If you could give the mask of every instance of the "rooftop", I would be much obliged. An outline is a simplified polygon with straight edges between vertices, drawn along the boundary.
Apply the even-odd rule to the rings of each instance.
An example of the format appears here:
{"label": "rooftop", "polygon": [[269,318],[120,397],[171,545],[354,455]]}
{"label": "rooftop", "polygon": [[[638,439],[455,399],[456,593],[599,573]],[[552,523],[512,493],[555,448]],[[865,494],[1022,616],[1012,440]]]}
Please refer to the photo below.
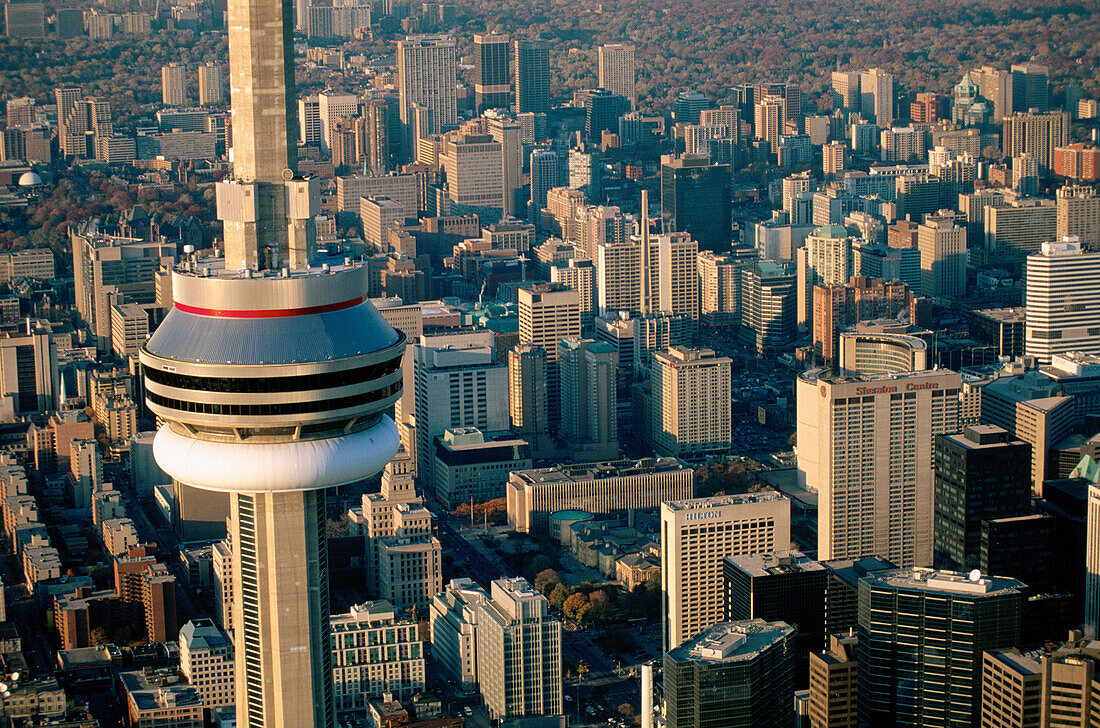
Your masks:
{"label": "rooftop", "polygon": [[772,646],[794,635],[794,628],[782,621],[768,622],[760,619],[718,623],[670,651],[667,656],[677,662],[690,661],[703,664],[725,664],[753,660]]}
{"label": "rooftop", "polygon": [[988,597],[1020,592],[1025,585],[1017,579],[1005,577],[985,576],[975,572],[970,575],[951,571],[914,567],[866,575],[863,579],[874,587],[882,587],[938,593],[950,593],[980,597]]}
{"label": "rooftop", "polygon": [[768,552],[733,556],[727,556],[725,560],[753,577],[761,577],[795,573],[824,572],[826,568],[815,560],[805,556],[799,551],[785,551]]}
{"label": "rooftop", "polygon": [[560,464],[547,468],[540,468],[513,472],[511,476],[531,485],[545,485],[570,482],[579,482],[617,477],[626,477],[673,471],[691,471],[691,468],[675,458],[662,457],[633,460],[610,461],[569,465]]}
{"label": "rooftop", "polygon": [[687,511],[724,506],[772,502],[787,499],[784,495],[777,491],[763,491],[763,492],[715,496],[709,497],[666,502],[661,505],[672,511]]}

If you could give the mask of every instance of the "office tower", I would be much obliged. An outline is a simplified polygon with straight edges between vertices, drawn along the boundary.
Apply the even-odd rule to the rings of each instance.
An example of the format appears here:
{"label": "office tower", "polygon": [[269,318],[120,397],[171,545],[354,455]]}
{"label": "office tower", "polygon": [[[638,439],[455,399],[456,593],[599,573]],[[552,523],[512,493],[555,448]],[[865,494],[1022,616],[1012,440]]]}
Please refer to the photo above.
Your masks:
{"label": "office tower", "polygon": [[779,551],[726,557],[723,566],[723,577],[726,602],[725,621],[755,619],[785,622],[796,629],[791,646],[796,669],[794,680],[796,687],[806,687],[809,654],[824,650],[826,637],[824,629],[826,583],[828,572],[821,564],[795,551]]}
{"label": "office tower", "polygon": [[515,119],[497,114],[487,115],[487,133],[501,145],[502,160],[503,200],[502,208],[504,217],[516,216],[517,208],[516,195],[522,184],[522,156],[521,129],[519,124]]}
{"label": "office tower", "polygon": [[8,128],[20,126],[29,126],[37,121],[35,106],[35,99],[30,97],[19,97],[6,100],[6,125]]}
{"label": "office tower", "polygon": [[797,281],[796,266],[788,261],[759,260],[741,269],[741,309],[742,337],[746,344],[753,347],[761,354],[786,348],[793,340],[796,332],[797,316]]}
{"label": "office tower", "polygon": [[1030,64],[1012,64],[1011,69],[1012,99],[1012,111],[1021,112],[1029,112],[1034,109],[1041,113],[1050,111],[1049,69],[1046,65]]}
{"label": "office tower", "polygon": [[739,264],[727,255],[719,256],[710,251],[702,251],[697,254],[699,309],[699,318],[705,322],[722,325],[729,325],[737,321],[740,313],[740,273]]}
{"label": "office tower", "polygon": [[784,125],[785,105],[782,98],[775,96],[766,96],[756,102],[754,106],[754,134],[756,139],[767,141],[769,145],[769,151],[774,154],[778,147],[780,137],[784,135]]}
{"label": "office tower", "polygon": [[163,105],[182,107],[187,105],[187,99],[186,66],[178,63],[171,63],[161,67],[162,101]]}
{"label": "office tower", "polygon": [[589,197],[597,198],[601,196],[602,166],[603,156],[597,149],[586,145],[583,149],[570,149],[568,153],[568,180],[563,183]]}
{"label": "office tower", "polygon": [[223,80],[224,70],[222,66],[216,63],[206,63],[198,66],[198,85],[199,105],[204,106],[220,105],[224,103]]}
{"label": "office tower", "polygon": [[1030,445],[1012,437],[1004,429],[991,425],[972,425],[961,433],[937,435],[934,447],[934,562],[937,568],[967,572],[980,566],[983,521],[1029,515],[1031,502]]}
{"label": "office tower", "polygon": [[86,133],[89,129],[86,113],[86,105],[80,103],[83,97],[80,87],[62,87],[54,89],[57,109],[59,147],[64,157],[88,157],[87,148]]}
{"label": "office tower", "polygon": [[153,303],[155,299],[154,276],[162,266],[171,267],[175,260],[175,245],[164,242],[149,242],[139,239],[124,238],[102,234],[90,226],[77,226],[70,230],[75,276],[74,285],[77,311],[94,337],[98,350],[109,351],[111,344],[111,302],[115,294],[124,294],[134,303]]}
{"label": "office tower", "polygon": [[588,332],[592,327],[597,309],[596,270],[592,262],[584,259],[571,258],[563,265],[559,264],[550,266],[549,272],[550,283],[559,283],[577,291],[580,304],[581,329]]}
{"label": "office tower", "polygon": [[1055,149],[1069,144],[1071,119],[1067,112],[1034,113],[1030,112],[1016,112],[1003,120],[1002,146],[1004,157],[1016,157],[1028,152],[1044,171],[1051,169],[1055,158]]}
{"label": "office tower", "polygon": [[858,72],[833,71],[831,75],[831,82],[834,108],[859,111],[861,107],[860,76]]}
{"label": "office tower", "polygon": [[568,337],[560,340],[558,347],[558,365],[560,388],[561,413],[559,431],[563,440],[570,444],[571,456],[576,460],[596,461],[617,459],[619,453],[618,442],[616,379],[618,360],[616,349],[604,342],[576,337]]}
{"label": "office tower", "polygon": [[916,93],[916,99],[910,106],[910,118],[912,122],[931,124],[939,120],[939,108],[940,98],[938,94],[925,92]]}
{"label": "office tower", "polygon": [[857,724],[857,676],[858,672],[857,653],[858,638],[854,634],[846,635],[830,634],[828,648],[822,652],[812,652],[809,657],[809,724],[811,728],[854,728]]}
{"label": "office tower", "polygon": [[474,34],[474,74],[475,108],[480,113],[488,109],[511,109],[510,45],[508,36],[492,34]]}
{"label": "office tower", "polygon": [[701,111],[711,108],[712,104],[711,99],[695,90],[686,90],[679,93],[673,108],[673,118],[676,123],[681,123],[695,124],[699,123]]}
{"label": "office tower", "polygon": [[812,192],[816,189],[816,182],[813,177],[808,171],[783,178],[782,183],[782,209],[787,212],[793,214],[795,199],[801,194]]}
{"label": "office tower", "polygon": [[448,676],[452,680],[465,691],[476,689],[478,680],[477,666],[477,618],[479,608],[491,599],[482,587],[469,578],[458,578],[450,581],[442,591],[433,597],[430,614],[432,657]]}
{"label": "office tower", "polygon": [[548,233],[569,242],[577,242],[577,231],[578,227],[577,218],[579,212],[585,204],[585,195],[582,191],[571,189],[567,187],[556,187],[547,191],[547,200],[546,207],[551,219]]}
{"label": "office tower", "polygon": [[598,84],[600,88],[606,89],[614,95],[627,98],[630,102],[630,108],[634,108],[638,102],[635,87],[635,46],[628,43],[615,43],[600,46],[598,50]]}
{"label": "office tower", "polygon": [[894,101],[894,76],[876,67],[860,73],[861,112],[864,118],[871,120],[880,128],[889,128],[893,125],[894,117],[893,105]]}
{"label": "office tower", "polygon": [[547,199],[547,193],[550,189],[558,186],[559,182],[558,156],[556,152],[546,149],[536,149],[530,154],[531,196],[528,212],[530,221],[537,224],[541,223],[541,211],[546,205]]}
{"label": "office tower", "polygon": [[1058,242],[1044,242],[1038,254],[1028,256],[1026,267],[1026,299],[1025,348],[1027,356],[1036,356],[1040,363],[1047,364],[1053,355],[1069,352],[1100,354],[1100,310],[1094,305],[1100,295],[1100,252],[1086,252],[1078,239],[1071,238]]}
{"label": "office tower", "polygon": [[976,70],[980,95],[991,106],[990,110],[992,123],[999,123],[1003,118],[1011,116],[1016,109],[1014,102],[1014,78],[1011,72],[984,65],[980,70]]}
{"label": "office tower", "polygon": [[664,685],[666,725],[670,728],[749,728],[766,725],[785,725],[791,722],[795,666],[793,641],[795,629],[786,623],[754,619],[716,624],[666,653],[664,659]]}
{"label": "office tower", "polygon": [[391,140],[391,128],[389,120],[389,104],[383,99],[373,99],[364,103],[363,108],[363,121],[361,127],[364,139],[356,144],[366,157],[366,165],[372,175],[380,175],[392,169]]}
{"label": "office tower", "polygon": [[1094,245],[1100,242],[1100,198],[1092,187],[1077,185],[1067,185],[1058,189],[1056,201],[1057,227],[1057,240],[1063,240],[1068,237],[1076,237],[1085,245]]}
{"label": "office tower", "polygon": [[235,689],[233,644],[228,635],[209,619],[199,618],[187,622],[179,631],[180,672],[187,682],[198,690],[204,708],[212,708],[233,704]]}
{"label": "office tower", "polygon": [[[233,75],[247,82],[233,86],[235,180],[217,184],[218,211],[225,228],[225,260],[194,262],[172,274],[173,308],[141,352],[148,408],[165,422],[154,446],[159,466],[172,477],[191,486],[229,494],[233,567],[237,723],[248,728],[276,725],[331,726],[334,720],[324,488],[358,481],[378,471],[397,451],[397,430],[385,413],[401,395],[400,363],[405,342],[363,298],[368,270],[355,265],[318,266],[310,222],[317,215],[317,186],[283,174],[296,165],[293,143],[293,78],[289,0],[264,6],[229,0],[229,59]],[[226,432],[249,430],[250,440],[227,437]],[[239,353],[226,356],[226,341]]]}
{"label": "office tower", "polygon": [[[390,535],[373,535],[368,543],[376,548],[377,582],[379,596],[401,610],[426,610],[432,597],[442,588],[441,565],[441,542],[433,536],[432,515],[424,506],[414,503],[398,503],[391,508],[391,520],[386,521]],[[457,507],[458,503],[450,500],[436,479],[435,484],[441,501],[451,507]]]}
{"label": "office tower", "polygon": [[1086,550],[1084,616],[1085,633],[1094,640],[1100,633],[1100,483],[1089,482],[1087,489]]}
{"label": "office tower", "polygon": [[981,714],[982,652],[1013,646],[1019,638],[1022,583],[1014,579],[983,575],[975,581],[960,573],[914,568],[865,576],[859,586],[858,685],[860,724],[910,726],[975,726]]}
{"label": "office tower", "polygon": [[523,578],[497,579],[491,583],[491,600],[478,605],[476,637],[477,671],[479,687],[490,717],[495,720],[516,717],[544,715],[560,715],[563,711],[562,686],[561,624],[550,614],[548,601]]}
{"label": "office tower", "polygon": [[560,390],[557,370],[558,354],[557,344],[563,338],[572,336],[579,337],[581,333],[580,316],[580,300],[578,292],[561,284],[549,283],[532,283],[518,289],[519,344],[543,348],[546,353],[547,365],[546,369],[547,411],[551,425],[555,426],[560,416]]}
{"label": "office tower", "polygon": [[719,251],[728,247],[732,238],[732,174],[730,165],[711,164],[708,157],[685,155],[679,158],[662,157],[661,174],[661,213],[666,225],[666,230],[687,232],[704,249]]}
{"label": "office tower", "polygon": [[518,40],[513,41],[514,57],[514,85],[516,112],[520,114],[527,113],[544,114],[550,112],[550,82],[549,61],[550,45],[548,40]]}
{"label": "office tower", "polygon": [[511,428],[515,433],[529,442],[536,453],[544,453],[549,446],[549,429],[547,393],[547,369],[546,352],[543,348],[520,344],[508,351],[508,387]]}
{"label": "office tower", "polygon": [[298,99],[299,142],[304,145],[320,145],[322,138],[322,127],[319,106],[319,98],[316,94]]}
{"label": "office tower", "polygon": [[846,146],[841,142],[835,141],[822,146],[823,162],[823,171],[825,175],[835,175],[839,174],[845,170],[845,154]]}
{"label": "office tower", "polygon": [[627,97],[616,95],[604,88],[596,88],[589,91],[585,99],[585,138],[591,143],[597,145],[601,144],[603,132],[608,131],[612,133],[618,133],[619,118],[630,112],[630,103]]}
{"label": "office tower", "polygon": [[805,238],[804,246],[796,252],[798,284],[797,297],[797,322],[799,327],[812,331],[814,312],[814,287],[846,284],[854,273],[853,246],[855,239],[849,236],[847,229],[839,225],[827,225],[817,228]]}
{"label": "office tower", "polygon": [[424,646],[418,635],[418,624],[399,615],[394,606],[383,599],[352,605],[347,613],[332,615],[329,620],[332,635],[333,655],[333,673],[337,714],[352,713],[361,714],[369,708],[373,700],[383,699],[388,695],[405,702],[424,690],[426,681]]}
{"label": "office tower", "polygon": [[671,346],[666,350],[653,353],[649,379],[652,386],[650,421],[653,447],[662,455],[681,457],[693,457],[727,452],[731,445],[731,382],[732,360],[715,354],[712,349],[694,349],[681,346]]}
{"label": "office tower", "polygon": [[578,257],[584,257],[596,261],[598,248],[601,244],[609,246],[620,246],[629,242],[628,238],[630,231],[627,218],[618,207],[598,205],[584,205],[579,208],[575,220],[575,239]]}
{"label": "office tower", "polygon": [[661,534],[664,649],[669,651],[722,620],[725,607],[722,589],[723,560],[729,556],[788,549],[790,541],[790,501],[777,491],[661,502]]}
{"label": "office tower", "polygon": [[[1027,727],[1038,728],[1043,710],[1043,667],[1040,662],[1043,658],[1036,655],[1022,653],[1016,648],[985,651],[983,658],[981,705],[981,727],[986,728],[1002,728]],[[1062,684],[1063,689],[1070,684]]]}
{"label": "office tower", "polygon": [[875,375],[904,373],[929,369],[930,349],[928,342],[923,339],[903,333],[908,325],[891,322],[859,322],[854,329],[840,333],[840,352],[838,368],[846,373],[870,376]]}
{"label": "office tower", "polygon": [[966,228],[958,224],[954,216],[927,216],[924,223],[918,227],[918,247],[921,258],[921,292],[923,296],[950,299],[963,297],[966,293],[967,241]]}
{"label": "office tower", "polygon": [[457,92],[455,43],[453,39],[437,36],[410,36],[397,42],[397,79],[399,94],[400,120],[406,127],[406,135],[410,133],[414,121],[413,106],[418,105],[427,110],[430,124],[429,133],[442,133],[457,123]]}
{"label": "office tower", "polygon": [[487,134],[461,134],[453,132],[444,137],[439,157],[441,168],[446,172],[448,192],[454,214],[478,214],[483,221],[500,220],[504,195],[502,145]]}
{"label": "office tower", "polygon": [[507,365],[497,361],[492,331],[473,333],[422,337],[421,342],[410,350],[414,382],[414,398],[407,414],[416,418],[416,450],[417,473],[421,486],[426,490],[433,489],[434,477],[430,466],[434,439],[442,435],[447,428],[462,427],[475,427],[484,432],[504,431],[509,427],[508,401],[503,397],[508,388]]}
{"label": "office tower", "polygon": [[358,116],[358,97],[352,94],[335,93],[331,91],[325,91],[318,95],[318,114],[321,131],[321,146],[323,150],[330,151],[332,147],[333,131],[338,121],[343,118],[352,118]]}
{"label": "office tower", "polygon": [[1054,200],[1028,198],[1024,199],[1006,200],[1006,204],[989,206],[984,210],[985,224],[984,254],[991,260],[996,260],[998,265],[1016,270],[1023,266],[1028,256],[1039,252],[1043,243],[1056,240],[1057,224],[1057,206]]}
{"label": "office tower", "polygon": [[805,372],[796,381],[799,480],[819,497],[818,556],[819,560],[852,559],[876,555],[904,566],[932,563],[933,503],[933,436],[957,431],[960,377],[954,372],[939,370],[872,376],[849,376],[822,369]]}
{"label": "office tower", "polygon": [[40,39],[45,37],[45,5],[41,2],[36,2],[32,0],[8,0],[4,6],[6,36],[12,39]]}
{"label": "office tower", "polygon": [[[648,255],[641,256],[643,281],[641,294],[646,294],[642,315],[653,313],[684,315],[694,320],[699,316],[698,242],[687,233],[660,234],[654,238],[644,235],[643,240],[649,240]],[[645,253],[645,242],[640,245]]]}

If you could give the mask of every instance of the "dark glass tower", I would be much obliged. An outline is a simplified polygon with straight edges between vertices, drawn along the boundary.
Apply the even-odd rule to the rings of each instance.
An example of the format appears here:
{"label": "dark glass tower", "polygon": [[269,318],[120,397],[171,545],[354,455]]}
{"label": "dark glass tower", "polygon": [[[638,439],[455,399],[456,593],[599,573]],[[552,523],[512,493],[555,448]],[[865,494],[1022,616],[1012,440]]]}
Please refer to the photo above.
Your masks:
{"label": "dark glass tower", "polygon": [[550,101],[549,42],[544,40],[517,40],[513,43],[515,58],[515,88],[517,113],[548,113],[550,109]]}
{"label": "dark glass tower", "polygon": [[661,171],[661,209],[667,230],[688,232],[699,243],[700,249],[720,251],[729,249],[732,238],[732,173],[730,165],[715,165],[705,156],[685,155],[680,158],[663,161]]}
{"label": "dark glass tower", "polygon": [[474,70],[475,102],[478,113],[491,108],[510,109],[512,105],[511,86],[509,40],[507,36],[489,34],[474,36],[475,51],[474,56]]}
{"label": "dark glass tower", "polygon": [[594,143],[600,143],[604,129],[618,134],[619,126],[618,121],[620,117],[630,112],[630,100],[623,96],[618,96],[603,88],[596,88],[589,92],[585,102],[586,114],[585,130],[587,138]]}

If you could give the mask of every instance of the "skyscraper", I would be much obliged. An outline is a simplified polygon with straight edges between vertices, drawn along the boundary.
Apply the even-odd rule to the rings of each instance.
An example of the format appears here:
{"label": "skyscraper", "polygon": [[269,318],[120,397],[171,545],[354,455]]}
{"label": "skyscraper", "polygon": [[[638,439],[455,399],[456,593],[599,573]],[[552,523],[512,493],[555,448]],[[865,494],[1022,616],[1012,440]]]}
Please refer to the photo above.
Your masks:
{"label": "skyscraper", "polygon": [[1027,112],[1034,109],[1041,113],[1050,111],[1049,67],[1038,64],[1013,64],[1011,68],[1012,100],[1012,111]]}
{"label": "skyscraper", "polygon": [[234,114],[234,180],[217,183],[218,212],[225,228],[225,259],[192,260],[172,274],[175,305],[140,353],[148,407],[164,422],[153,449],[160,468],[183,484],[229,494],[236,667],[236,720],[244,728],[291,726],[331,728],[334,720],[325,499],[326,488],[360,480],[378,471],[398,450],[397,428],[385,413],[401,395],[400,364],[405,342],[366,300],[367,269],[347,264],[320,267],[310,224],[320,204],[317,187],[295,176],[291,0],[262,4],[229,0],[229,59],[234,76],[247,80],[231,89]]}
{"label": "skyscraper", "polygon": [[939,370],[872,376],[854,376],[816,368],[800,375],[796,381],[799,479],[819,497],[818,558],[824,560],[880,556],[900,565],[929,565],[932,561],[933,505],[932,463],[934,435],[957,431],[960,376],[954,372]]}
{"label": "skyscraper", "polygon": [[938,216],[928,215],[918,229],[918,245],[921,261],[921,291],[923,296],[943,298],[961,298],[966,294],[967,242],[967,231],[965,225],[958,225],[954,216]]}
{"label": "skyscraper", "polygon": [[894,101],[894,76],[876,67],[860,73],[860,82],[861,110],[863,116],[874,121],[879,128],[889,128],[893,125],[894,117],[893,105]]}
{"label": "skyscraper", "polygon": [[559,283],[533,283],[518,289],[519,344],[543,348],[546,353],[546,374],[547,412],[552,426],[560,420],[560,391],[557,367],[559,351],[558,342],[567,337],[579,337],[581,333],[579,293]]}
{"label": "skyscraper", "polygon": [[598,88],[590,90],[585,100],[585,136],[592,144],[601,144],[603,131],[618,132],[618,119],[630,111],[629,101],[626,97],[614,94],[606,89]]}
{"label": "skyscraper", "polygon": [[1071,119],[1067,112],[1057,111],[1046,113],[1016,112],[1003,120],[1002,149],[1005,157],[1015,157],[1027,153],[1034,158],[1042,170],[1049,170],[1053,167],[1055,156],[1055,149],[1069,144]]}
{"label": "skyscraper", "polygon": [[515,216],[517,191],[522,185],[522,157],[521,126],[513,117],[490,112],[487,116],[487,133],[501,146],[503,191],[502,209],[504,217]]}
{"label": "skyscraper", "polygon": [[834,71],[831,75],[831,82],[833,93],[833,108],[858,111],[861,107],[860,78],[859,72],[850,72]]}
{"label": "skyscraper", "polygon": [[479,113],[492,108],[508,109],[512,107],[511,98],[510,45],[508,36],[492,34],[474,34],[474,84],[476,109]]}
{"label": "skyscraper", "polygon": [[[695,349],[682,346],[672,346],[653,355],[650,370],[652,389],[650,424],[654,449],[663,455],[690,457],[728,452],[731,442],[731,378],[732,360],[715,354],[712,349]],[[635,413],[636,417],[644,417],[646,413]]]}
{"label": "skyscraper", "polygon": [[632,108],[636,107],[637,97],[635,86],[635,46],[628,43],[615,43],[600,46],[598,50],[598,81],[599,87],[606,89],[613,94],[627,98],[630,102]]}
{"label": "skyscraper", "polygon": [[569,443],[573,459],[597,461],[617,459],[619,453],[616,402],[616,376],[618,363],[615,348],[608,343],[577,337],[562,338],[558,345],[558,364],[561,400],[560,434]]}
{"label": "skyscraper", "polygon": [[508,351],[508,376],[509,410],[512,430],[519,436],[527,440],[536,454],[544,452],[549,445],[549,427],[547,393],[547,370],[546,351],[540,347],[520,344]]}
{"label": "skyscraper", "polygon": [[450,38],[435,36],[410,36],[397,42],[397,66],[401,121],[408,128],[413,122],[413,105],[420,105],[430,112],[430,133],[440,133],[457,124],[457,95],[455,41]]}
{"label": "skyscraper", "polygon": [[1028,356],[1035,356],[1043,364],[1050,363],[1052,355],[1075,351],[1100,355],[1100,280],[1100,252],[1086,252],[1077,238],[1068,238],[1060,242],[1044,242],[1040,252],[1027,258],[1026,273],[1026,298],[1025,351]]}
{"label": "skyscraper", "polygon": [[559,184],[559,173],[558,156],[556,152],[546,149],[536,149],[530,154],[531,196],[528,212],[530,221],[537,225],[541,225],[541,211],[546,206],[547,198],[547,192]]}
{"label": "skyscraper", "polygon": [[198,82],[199,104],[203,106],[218,105],[224,103],[223,80],[223,67],[216,63],[206,63],[198,66]]}
{"label": "skyscraper", "polygon": [[183,64],[171,63],[162,67],[161,72],[162,94],[162,103],[167,106],[187,106],[187,97],[186,68]]}
{"label": "skyscraper", "polygon": [[728,247],[732,238],[732,174],[730,165],[711,164],[708,157],[685,155],[679,158],[663,158],[661,168],[661,213],[666,222],[668,230],[688,232],[701,249],[720,251]]}
{"label": "skyscraper", "polygon": [[987,576],[972,580],[962,573],[924,569],[901,569],[864,576],[859,585],[858,686],[860,725],[925,726],[963,727],[977,725],[980,717],[983,652],[1015,645],[1019,636],[1023,584],[1015,579]]}
{"label": "skyscraper", "polygon": [[934,501],[935,505],[934,560],[936,567],[957,571],[969,571],[980,566],[983,521],[1029,515],[1031,504],[1030,445],[1012,437],[1002,428],[991,425],[972,425],[961,433],[937,435],[934,448]]}
{"label": "skyscraper", "polygon": [[514,68],[516,109],[517,113],[548,113],[550,109],[550,88],[549,55],[550,49],[548,40],[517,40],[513,41],[514,55]]}
{"label": "skyscraper", "polygon": [[723,561],[728,556],[788,549],[790,542],[790,501],[776,491],[661,502],[662,609],[665,651],[671,650],[700,632],[723,620],[725,608],[723,590]]}

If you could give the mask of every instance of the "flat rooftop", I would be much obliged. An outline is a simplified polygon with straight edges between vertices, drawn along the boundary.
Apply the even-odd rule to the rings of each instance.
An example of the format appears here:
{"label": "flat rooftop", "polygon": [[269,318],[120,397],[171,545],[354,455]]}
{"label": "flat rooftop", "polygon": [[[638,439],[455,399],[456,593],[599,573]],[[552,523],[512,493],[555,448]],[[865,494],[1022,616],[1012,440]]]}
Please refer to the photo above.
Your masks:
{"label": "flat rooftop", "polygon": [[777,491],[763,491],[763,492],[716,496],[664,502],[662,505],[673,511],[687,511],[724,506],[771,502],[787,499],[784,495]]}
{"label": "flat rooftop", "polygon": [[798,573],[825,572],[825,567],[815,560],[807,557],[798,551],[785,551],[766,552],[745,555],[727,556],[725,560],[753,577],[762,577]]}
{"label": "flat rooftop", "polygon": [[794,634],[794,628],[784,622],[767,622],[761,619],[753,619],[717,624],[670,651],[667,656],[678,662],[690,661],[703,664],[726,664],[752,660],[777,643]]}
{"label": "flat rooftop", "polygon": [[936,593],[950,593],[980,597],[987,597],[1020,592],[1025,585],[1017,579],[1004,577],[977,575],[977,579],[971,579],[968,574],[948,571],[914,567],[870,574],[862,578],[874,586],[913,590]]}
{"label": "flat rooftop", "polygon": [[661,457],[636,460],[611,461],[570,465],[560,464],[553,467],[514,471],[511,476],[531,485],[542,485],[558,483],[577,482],[677,471],[691,471],[691,468],[676,458]]}

